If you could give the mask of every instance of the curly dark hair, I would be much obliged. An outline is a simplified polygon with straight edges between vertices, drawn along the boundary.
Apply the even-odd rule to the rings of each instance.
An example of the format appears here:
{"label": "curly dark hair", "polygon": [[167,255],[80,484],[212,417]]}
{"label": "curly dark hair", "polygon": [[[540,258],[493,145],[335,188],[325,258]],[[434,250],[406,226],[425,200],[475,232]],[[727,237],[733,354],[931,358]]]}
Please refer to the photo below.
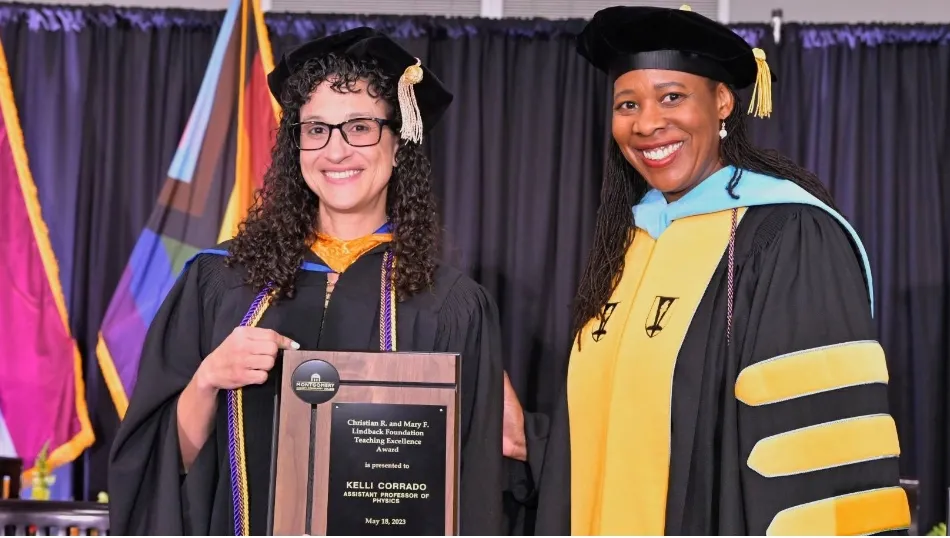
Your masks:
{"label": "curly dark hair", "polygon": [[[583,327],[592,319],[603,321],[604,307],[617,285],[624,268],[625,253],[634,239],[630,231],[635,225],[631,207],[640,201],[650,188],[643,176],[626,160],[616,142],[612,140],[609,146],[599,208],[596,217],[594,237],[590,255],[575,298],[573,312],[573,331],[579,345]],[[721,161],[737,168],[726,188],[734,200],[739,198],[734,191],[741,179],[743,169],[792,181],[830,207],[835,208],[832,196],[815,175],[776,151],[758,148],[751,143],[742,114],[741,100],[735,90],[730,88],[734,101],[733,110],[725,121],[728,135],[719,146]]]}
{"label": "curly dark hair", "polygon": [[[272,162],[264,177],[263,187],[255,196],[255,201],[229,248],[228,265],[241,264],[247,271],[246,283],[258,288],[270,285],[282,296],[294,297],[295,277],[306,252],[315,240],[318,222],[318,197],[307,186],[302,175],[295,138],[300,135],[298,126],[300,109],[318,85],[332,78],[332,89],[339,92],[358,92],[357,81],[366,80],[368,93],[375,98],[381,97],[388,105],[393,130],[397,133],[401,120],[397,97],[397,80],[386,74],[374,60],[357,61],[345,56],[331,54],[325,57],[310,60],[286,81],[280,99],[283,110],[272,155]],[[394,277],[397,298],[403,299],[432,285],[437,264],[440,234],[437,222],[436,206],[429,182],[430,163],[421,146],[401,139],[395,158],[397,163],[389,182],[387,205],[393,236],[391,248],[397,260]]]}

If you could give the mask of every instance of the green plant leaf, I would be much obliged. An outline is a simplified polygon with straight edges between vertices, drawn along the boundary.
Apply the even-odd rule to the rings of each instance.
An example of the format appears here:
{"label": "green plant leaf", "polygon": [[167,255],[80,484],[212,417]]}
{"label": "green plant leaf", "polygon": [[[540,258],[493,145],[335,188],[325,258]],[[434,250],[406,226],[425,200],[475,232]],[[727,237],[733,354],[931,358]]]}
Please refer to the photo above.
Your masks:
{"label": "green plant leaf", "polygon": [[944,523],[939,523],[930,530],[925,536],[947,536],[947,525]]}

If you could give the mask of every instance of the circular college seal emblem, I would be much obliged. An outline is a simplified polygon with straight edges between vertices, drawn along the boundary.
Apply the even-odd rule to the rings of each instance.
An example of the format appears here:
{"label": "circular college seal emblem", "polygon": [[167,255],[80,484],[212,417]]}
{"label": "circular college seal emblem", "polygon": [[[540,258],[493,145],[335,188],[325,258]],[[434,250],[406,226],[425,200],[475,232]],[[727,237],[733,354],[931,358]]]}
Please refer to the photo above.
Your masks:
{"label": "circular college seal emblem", "polygon": [[314,359],[303,362],[294,370],[291,380],[293,392],[302,400],[310,404],[319,404],[324,403],[332,399],[338,391],[340,383],[339,373],[333,365],[323,360]]}

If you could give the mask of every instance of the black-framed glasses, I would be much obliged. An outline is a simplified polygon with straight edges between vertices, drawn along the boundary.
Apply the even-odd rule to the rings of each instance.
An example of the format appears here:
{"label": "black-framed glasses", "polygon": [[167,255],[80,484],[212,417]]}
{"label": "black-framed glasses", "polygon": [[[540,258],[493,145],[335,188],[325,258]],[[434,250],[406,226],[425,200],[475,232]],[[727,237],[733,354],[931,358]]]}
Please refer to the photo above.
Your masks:
{"label": "black-framed glasses", "polygon": [[328,143],[334,130],[339,130],[347,144],[356,147],[364,147],[376,145],[381,141],[382,127],[393,124],[391,120],[376,118],[356,118],[336,124],[314,121],[306,121],[295,124],[299,134],[295,139],[299,150],[310,151],[323,149]]}

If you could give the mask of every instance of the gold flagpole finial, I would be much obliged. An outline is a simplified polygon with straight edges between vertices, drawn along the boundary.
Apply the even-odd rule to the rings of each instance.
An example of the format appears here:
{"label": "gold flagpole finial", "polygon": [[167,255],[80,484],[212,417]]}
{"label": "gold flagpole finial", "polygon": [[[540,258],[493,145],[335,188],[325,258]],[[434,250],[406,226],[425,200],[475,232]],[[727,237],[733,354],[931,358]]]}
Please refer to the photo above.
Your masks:
{"label": "gold flagpole finial", "polygon": [[414,142],[418,144],[422,142],[423,134],[423,127],[421,115],[414,91],[414,86],[423,80],[423,72],[420,59],[416,58],[416,63],[406,68],[398,83],[398,97],[402,119],[401,138]]}
{"label": "gold flagpole finial", "polygon": [[767,62],[765,52],[760,48],[754,48],[753,51],[757,66],[757,75],[752,97],[749,108],[748,113],[760,118],[765,118],[770,116],[773,110],[772,95],[772,83],[771,72]]}

